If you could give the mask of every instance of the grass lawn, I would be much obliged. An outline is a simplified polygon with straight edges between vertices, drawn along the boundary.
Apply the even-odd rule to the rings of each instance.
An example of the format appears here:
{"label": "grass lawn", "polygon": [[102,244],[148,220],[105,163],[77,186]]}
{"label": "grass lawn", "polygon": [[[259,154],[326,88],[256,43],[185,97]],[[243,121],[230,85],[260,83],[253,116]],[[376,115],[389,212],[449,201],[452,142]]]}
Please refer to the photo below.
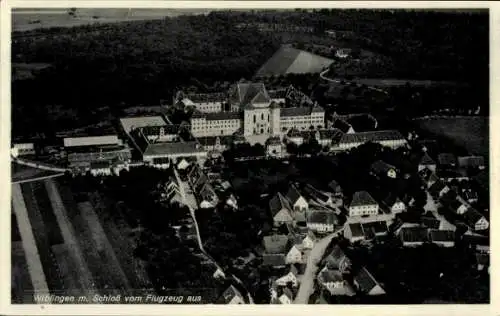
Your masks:
{"label": "grass lawn", "polygon": [[483,155],[487,159],[489,155],[489,123],[487,117],[440,117],[438,118],[430,118],[418,119],[417,122],[418,126],[429,133],[448,138],[458,145],[465,148],[469,153]]}

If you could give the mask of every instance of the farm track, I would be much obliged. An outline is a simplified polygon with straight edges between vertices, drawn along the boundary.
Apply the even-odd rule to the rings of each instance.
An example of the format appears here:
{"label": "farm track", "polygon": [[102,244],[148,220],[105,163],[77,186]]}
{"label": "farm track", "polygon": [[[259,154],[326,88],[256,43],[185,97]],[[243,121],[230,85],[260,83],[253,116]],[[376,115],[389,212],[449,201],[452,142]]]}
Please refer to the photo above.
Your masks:
{"label": "farm track", "polygon": [[[61,294],[64,290],[63,285],[60,281],[60,277],[57,263],[54,256],[51,251],[51,247],[43,220],[33,191],[41,184],[36,182],[35,182],[21,185],[22,194],[19,199],[24,198],[26,205],[27,214],[26,219],[31,222],[32,231],[36,245],[35,249],[30,249],[31,247],[26,250],[27,255],[32,251],[37,252],[43,269],[42,275],[45,274],[46,285],[48,288],[48,292],[55,295]],[[18,215],[18,222],[21,222]],[[28,261],[30,266],[33,264]],[[13,209],[17,209],[15,205]],[[14,189],[13,194],[16,194]]]}
{"label": "farm track", "polygon": [[69,253],[71,259],[75,260],[75,264],[78,270],[79,282],[82,286],[83,293],[88,297],[93,296],[97,293],[95,288],[93,279],[84,256],[77,241],[75,231],[68,217],[65,207],[53,180],[46,180],[45,185],[52,207],[66,245],[70,249]]}

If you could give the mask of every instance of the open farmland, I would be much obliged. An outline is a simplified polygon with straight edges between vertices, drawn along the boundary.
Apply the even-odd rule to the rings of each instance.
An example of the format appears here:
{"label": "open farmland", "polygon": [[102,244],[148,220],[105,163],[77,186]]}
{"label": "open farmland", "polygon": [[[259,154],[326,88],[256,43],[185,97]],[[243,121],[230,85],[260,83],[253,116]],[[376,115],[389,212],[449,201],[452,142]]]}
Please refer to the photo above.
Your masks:
{"label": "open farmland", "polygon": [[430,118],[423,118],[416,120],[419,127],[432,134],[439,136],[443,136],[451,140],[457,145],[463,147],[471,154],[479,154],[488,158],[489,154],[489,121],[487,117],[434,117]]}
{"label": "open farmland", "polygon": [[275,76],[289,74],[319,73],[333,62],[333,60],[317,55],[287,46],[282,46],[256,73],[256,77]]}
{"label": "open farmland", "polygon": [[158,8],[152,9],[145,9],[135,8],[131,9],[121,8],[110,9],[78,8],[73,16],[69,14],[69,9],[63,8],[37,9],[16,9],[12,15],[12,27],[13,31],[28,31],[40,28],[63,27],[69,27],[88,24],[121,22],[126,21],[161,19],[168,16],[175,16],[185,14],[200,14],[205,13],[209,10],[199,9],[178,9],[180,10]]}

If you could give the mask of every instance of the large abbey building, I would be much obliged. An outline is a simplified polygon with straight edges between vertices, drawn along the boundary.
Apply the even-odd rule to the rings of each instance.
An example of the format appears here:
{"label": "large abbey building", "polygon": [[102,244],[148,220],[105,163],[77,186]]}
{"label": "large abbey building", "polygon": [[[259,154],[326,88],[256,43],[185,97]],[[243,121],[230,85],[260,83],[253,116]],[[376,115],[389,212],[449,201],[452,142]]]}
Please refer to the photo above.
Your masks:
{"label": "large abbey building", "polygon": [[204,112],[187,96],[185,103],[193,103],[197,110],[191,119],[191,132],[196,137],[218,136],[231,135],[239,131],[243,136],[262,135],[274,136],[283,134],[293,127],[300,130],[305,130],[311,127],[318,128],[323,128],[325,124],[325,110],[319,106],[311,105],[288,107],[283,106],[287,99],[297,97],[297,90],[290,88],[279,93],[267,91],[263,83],[240,82],[231,87],[228,92],[226,100],[221,100],[221,104],[225,103],[230,111],[211,112]]}

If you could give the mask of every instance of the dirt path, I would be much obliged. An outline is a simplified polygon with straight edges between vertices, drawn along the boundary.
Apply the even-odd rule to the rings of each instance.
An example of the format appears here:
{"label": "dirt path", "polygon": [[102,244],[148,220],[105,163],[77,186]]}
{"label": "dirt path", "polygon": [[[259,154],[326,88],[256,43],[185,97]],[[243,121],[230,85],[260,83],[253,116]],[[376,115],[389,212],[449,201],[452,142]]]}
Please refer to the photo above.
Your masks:
{"label": "dirt path", "polygon": [[23,247],[25,252],[28,270],[34,289],[34,298],[38,295],[46,295],[49,291],[49,290],[35,241],[31,225],[29,219],[22,192],[19,184],[12,184],[12,196],[14,212],[15,212]]}

